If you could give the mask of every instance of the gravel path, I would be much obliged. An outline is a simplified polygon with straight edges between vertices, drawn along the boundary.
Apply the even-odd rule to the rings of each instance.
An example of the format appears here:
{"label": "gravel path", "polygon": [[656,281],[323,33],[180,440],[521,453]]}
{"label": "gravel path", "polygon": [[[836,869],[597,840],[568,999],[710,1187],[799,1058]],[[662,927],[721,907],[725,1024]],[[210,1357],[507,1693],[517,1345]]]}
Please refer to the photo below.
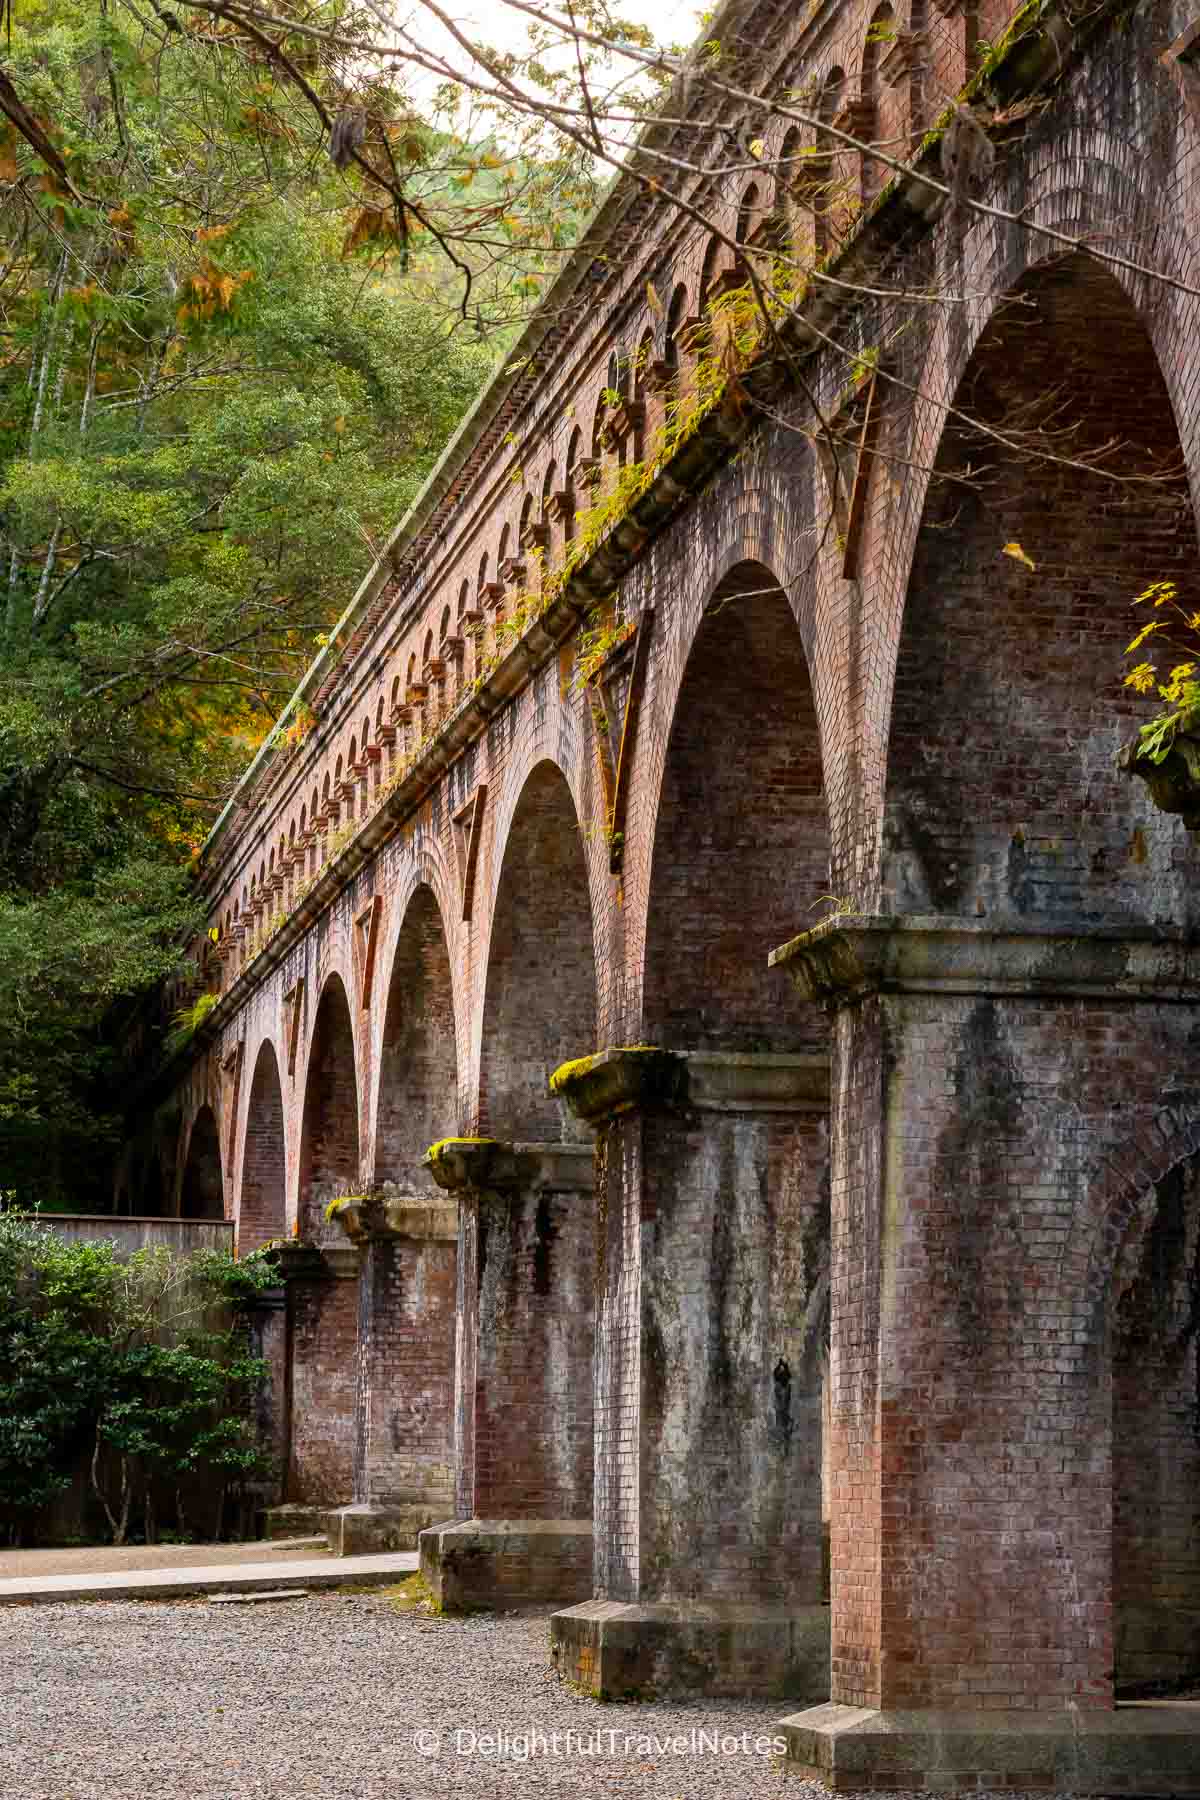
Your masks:
{"label": "gravel path", "polygon": [[[769,1757],[754,1753],[667,1755],[622,1738],[706,1731],[771,1738],[783,1707],[710,1701],[691,1706],[600,1706],[565,1689],[549,1669],[545,1615],[441,1620],[400,1612],[381,1594],[322,1594],[274,1604],[212,1607],[203,1602],[54,1605],[7,1609],[0,1621],[6,1689],[0,1740],[1,1800],[177,1800],[409,1800],[435,1796],[637,1796],[644,1800],[750,1800],[782,1793],[785,1778]],[[599,1756],[541,1754],[522,1761],[518,1745],[506,1757],[467,1752],[474,1734],[525,1731],[617,1734],[615,1753],[604,1738]],[[427,1750],[440,1740],[439,1754],[419,1754],[413,1739],[422,1731]],[[803,1800],[804,1785],[788,1779],[787,1800]]]}
{"label": "gravel path", "polygon": [[[6,1689],[0,1736],[0,1800],[358,1800],[553,1796],[557,1800],[759,1800],[829,1800],[823,1789],[788,1776],[753,1741],[772,1738],[784,1706],[737,1702],[601,1706],[562,1687],[548,1665],[546,1615],[441,1620],[398,1610],[384,1594],[343,1592],[251,1606],[210,1606],[203,1601],[52,1604],[6,1609],[0,1622]],[[548,1743],[529,1759],[512,1740],[507,1755],[483,1754],[475,1735],[544,1732]],[[678,1753],[637,1739],[680,1737],[687,1745],[693,1732],[726,1734],[726,1750]],[[593,1754],[565,1753],[566,1733],[593,1743]],[[549,1734],[561,1734],[557,1756]]]}

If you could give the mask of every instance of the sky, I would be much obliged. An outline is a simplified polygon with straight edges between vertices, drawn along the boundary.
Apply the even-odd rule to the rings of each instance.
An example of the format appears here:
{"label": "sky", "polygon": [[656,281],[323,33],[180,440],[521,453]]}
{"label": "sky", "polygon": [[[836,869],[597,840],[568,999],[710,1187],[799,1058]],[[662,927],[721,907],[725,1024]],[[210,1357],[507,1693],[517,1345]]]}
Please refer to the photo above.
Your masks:
{"label": "sky", "polygon": [[[478,38],[493,48],[518,50],[525,44],[529,18],[500,0],[449,0],[441,8],[469,37]],[[614,9],[621,17],[648,26],[658,44],[689,44],[699,35],[702,9],[696,0],[614,0]],[[395,0],[393,15],[423,47],[440,54],[459,67],[466,65],[463,49],[418,0]],[[547,11],[561,15],[566,10],[554,0],[544,0]],[[437,84],[432,75],[416,81],[417,91],[428,82],[428,92]]]}

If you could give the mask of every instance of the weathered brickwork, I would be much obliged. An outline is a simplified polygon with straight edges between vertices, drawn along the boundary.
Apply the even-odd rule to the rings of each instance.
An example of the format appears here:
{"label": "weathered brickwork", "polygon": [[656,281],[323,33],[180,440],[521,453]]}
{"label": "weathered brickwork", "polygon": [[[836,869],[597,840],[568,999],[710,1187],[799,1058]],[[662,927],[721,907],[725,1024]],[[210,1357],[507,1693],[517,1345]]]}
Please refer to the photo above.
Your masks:
{"label": "weathered brickwork", "polygon": [[[346,1233],[323,1209],[336,1195],[429,1194],[422,1151],[445,1136],[597,1145],[592,1192],[462,1199],[457,1250],[370,1245],[358,1278],[289,1281],[292,1498],[384,1500],[452,1448],[455,1514],[528,1526],[509,1547],[441,1538],[447,1581],[486,1563],[491,1592],[517,1598],[556,1518],[592,1517],[595,1597],[630,1610],[608,1636],[586,1602],[559,1637],[564,1666],[696,1687],[733,1680],[806,1693],[794,1645],[822,1596],[821,1537],[829,1531],[830,1720],[791,1725],[794,1758],[840,1787],[1051,1783],[1116,1793],[1126,1778],[1103,1747],[1115,1696],[1177,1688],[1200,1677],[1197,1353],[1200,984],[1193,963],[1197,849],[1113,763],[1139,712],[1121,683],[1133,598],[1151,581],[1194,577],[1200,449],[1200,129],[1162,52],[1191,19],[1183,3],[1096,19],[1001,131],[984,216],[886,195],[860,228],[872,289],[799,344],[805,382],[750,431],[736,419],[702,486],[629,540],[592,586],[633,630],[582,692],[573,656],[589,603],[568,591],[472,694],[467,685],[521,581],[510,569],[526,495],[569,491],[579,506],[610,354],[664,339],[646,282],[687,319],[722,265],[695,229],[619,183],[627,258],[574,267],[519,374],[507,370],[366,589],[347,653],[310,690],[317,722],[301,747],[261,768],[208,854],[206,881],[221,939],[221,999],[164,1115],[129,1150],[121,1191],[159,1182],[175,1207],[213,1189],[209,1108],[219,1136],[221,1193],[244,1246],[293,1234],[344,1260]],[[824,119],[866,106],[881,135],[916,139],[1009,9],[897,5],[899,35],[866,40],[871,7],[828,4],[805,16],[752,6],[768,91],[810,83]],[[579,1122],[547,1090],[554,1066],[602,1048],[654,1044],[678,1054],[680,1090]],[[878,359],[881,416],[853,578],[813,403],[852,436],[846,352]],[[1079,1723],[1088,1768],[943,1733],[944,1716]],[[848,1708],[935,1719],[904,1751],[852,1736]],[[851,223],[784,195],[791,227],[831,248]],[[706,1660],[701,1612],[738,1604],[746,1634]],[[720,197],[731,224],[774,205],[766,185]],[[1166,1792],[1190,1792],[1175,1749],[1144,1761]],[[628,703],[619,844],[605,830]],[[420,1394],[428,1425],[401,1444],[393,1417]],[[547,557],[561,553],[571,506],[547,513]],[[768,952],[818,925],[814,940],[769,971]],[[827,165],[875,190],[844,148]],[[791,1099],[762,1087],[792,1057]],[[1053,232],[1094,246],[1068,256]]]}

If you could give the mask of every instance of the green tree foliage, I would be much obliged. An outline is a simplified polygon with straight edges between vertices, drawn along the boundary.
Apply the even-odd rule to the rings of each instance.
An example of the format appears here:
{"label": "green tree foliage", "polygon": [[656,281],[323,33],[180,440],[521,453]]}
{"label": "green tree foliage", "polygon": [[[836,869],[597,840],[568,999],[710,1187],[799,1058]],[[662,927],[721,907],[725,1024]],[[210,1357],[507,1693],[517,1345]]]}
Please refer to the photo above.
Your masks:
{"label": "green tree foliage", "polygon": [[[52,1502],[85,1470],[97,1510],[118,1544],[135,1529],[151,1542],[166,1500],[172,1529],[214,1529],[225,1512],[224,1492],[267,1470],[251,1417],[254,1397],[266,1377],[266,1366],[248,1352],[244,1328],[227,1326],[227,1304],[244,1302],[277,1279],[269,1259],[259,1254],[240,1263],[213,1251],[175,1260],[164,1250],[143,1250],[122,1263],[110,1242],[68,1242],[32,1220],[0,1215],[0,1530],[14,1543],[36,1537]],[[199,1477],[206,1485],[207,1515],[188,1519],[187,1485]]]}
{"label": "green tree foliage", "polygon": [[[436,237],[414,225],[403,270],[385,191],[331,161],[320,118],[287,72],[207,15],[174,30],[161,14],[115,0],[28,0],[15,10],[5,74],[26,124],[0,133],[0,1176],[21,1195],[92,1203],[116,1123],[124,1001],[174,968],[193,915],[186,868],[237,774],[269,727],[325,628],[343,610],[382,539],[411,501],[491,364],[485,321],[468,330],[433,299],[451,262]],[[473,157],[408,119],[381,89],[371,114],[379,159],[429,163],[428,192],[461,177]]]}

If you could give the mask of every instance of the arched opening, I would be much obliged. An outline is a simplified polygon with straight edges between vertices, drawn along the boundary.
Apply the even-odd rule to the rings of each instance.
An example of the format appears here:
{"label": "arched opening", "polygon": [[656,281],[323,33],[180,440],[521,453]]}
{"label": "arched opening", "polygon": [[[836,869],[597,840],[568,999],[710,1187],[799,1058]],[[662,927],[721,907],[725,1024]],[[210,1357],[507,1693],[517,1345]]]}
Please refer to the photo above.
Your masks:
{"label": "arched opening", "polygon": [[1182,824],[1154,810],[1144,787],[1117,772],[1116,752],[1149,711],[1124,683],[1126,646],[1139,620],[1130,604],[1151,580],[1186,579],[1197,563],[1197,535],[1171,404],[1146,330],[1117,282],[1086,256],[1073,256],[1036,269],[984,330],[961,385],[937,457],[909,579],[893,696],[884,833],[883,904],[885,911],[1188,923],[1195,910],[1197,857]]}
{"label": "arched opening", "polygon": [[378,1181],[393,1183],[403,1192],[426,1193],[428,1184],[420,1169],[421,1158],[431,1143],[459,1131],[458,1077],[451,965],[439,909],[430,887],[420,887],[409,903],[398,940],[389,987],[381,1051],[376,1137],[376,1173]]}
{"label": "arched opening", "polygon": [[[843,149],[836,140],[818,128],[815,141],[816,154],[811,160],[811,179],[817,254],[822,257],[828,254],[839,237],[845,222],[845,198],[852,152]],[[844,71],[835,65],[825,76],[818,100],[817,114],[820,126],[831,125],[842,117],[845,101],[846,81]]]}
{"label": "arched opening", "polygon": [[358,1106],[351,1013],[344,987],[339,977],[333,975],[326,984],[319,1003],[308,1065],[300,1147],[299,1234],[310,1241],[344,1242],[340,1229],[326,1221],[323,1210],[333,1198],[356,1191],[359,1179],[359,1154]]}
{"label": "arched opening", "polygon": [[269,1042],[263,1042],[256,1059],[247,1111],[242,1166],[241,1193],[237,1221],[238,1255],[247,1255],[286,1234],[285,1182],[286,1178],[285,1128],[281,1080],[275,1050]]}
{"label": "arched opening", "polygon": [[739,252],[739,262],[744,260],[743,252],[755,229],[760,201],[759,189],[756,183],[750,182],[744,190],[738,210],[735,232],[735,239]]}
{"label": "arched opening", "polygon": [[[677,1108],[646,1112],[640,1127],[654,1222],[640,1245],[642,1376],[640,1508],[654,1523],[655,1564],[641,1579],[642,1600],[713,1599],[784,1607],[819,1604],[822,1596],[823,1480],[829,1221],[827,1020],[768,969],[768,953],[821,916],[812,908],[828,888],[829,849],[818,724],[800,630],[774,572],[748,559],[719,582],[695,636],[676,700],[658,802],[647,914],[640,1040],[689,1056],[686,1093]],[[688,1304],[678,1272],[686,1267],[687,1292],[704,1295],[702,1307]]]}
{"label": "arched opening", "polygon": [[685,284],[677,284],[673,292],[667,312],[663,345],[663,359],[673,377],[677,372],[680,364],[680,350],[678,335],[686,316],[687,290]]}
{"label": "arched opening", "polygon": [[[885,0],[872,14],[863,46],[861,73],[862,116],[859,135],[865,143],[878,143],[893,156],[903,155],[903,145],[896,141],[899,119],[892,89],[885,95],[881,92],[880,63],[895,37],[896,25],[892,6]],[[864,203],[869,202],[885,183],[889,171],[875,158],[864,153],[861,159],[861,190]]]}
{"label": "arched opening", "polygon": [[1137,1267],[1113,1309],[1113,1546],[1114,1673],[1118,1694],[1130,1697],[1176,1692],[1200,1685],[1200,1216],[1200,1160],[1192,1156],[1156,1184],[1154,1210],[1143,1235]]}
{"label": "arched opening", "polygon": [[483,1026],[481,1112],[492,1134],[515,1139],[552,1141],[560,1136],[560,1109],[548,1090],[548,1078],[559,1063],[589,1052],[595,1043],[596,989],[592,925],[586,863],[573,800],[563,774],[552,764],[544,761],[533,769],[521,794],[508,835],[493,914]]}
{"label": "arched opening", "polygon": [[787,600],[773,575],[759,563],[743,563],[720,583],[693,644],[676,706],[657,818],[647,931],[643,1010],[646,1039],[670,1048],[733,1051],[793,1051],[825,1043],[823,1020],[767,969],[767,953],[818,919],[817,904],[829,888],[829,850],[817,718],[800,635]]}
{"label": "arched opening", "polygon": [[707,243],[701,268],[697,290],[697,314],[702,315],[708,300],[710,288],[717,270],[718,260],[722,247],[721,240],[715,236],[711,236]]}
{"label": "arched opening", "polygon": [[360,1390],[358,1375],[360,1294],[355,1268],[346,1269],[334,1254],[347,1246],[339,1224],[324,1215],[330,1201],[358,1190],[360,1157],[353,1033],[348,999],[340,978],[333,974],[324,985],[316,1016],[308,1063],[300,1143],[298,1228],[301,1239],[327,1247],[324,1278],[293,1284],[289,1296],[292,1347],[289,1499],[338,1506],[354,1495]]}
{"label": "arched opening", "polygon": [[181,1189],[180,1217],[194,1219],[224,1219],[224,1206],[220,1144],[217,1124],[211,1107],[206,1105],[201,1108],[192,1127]]}

